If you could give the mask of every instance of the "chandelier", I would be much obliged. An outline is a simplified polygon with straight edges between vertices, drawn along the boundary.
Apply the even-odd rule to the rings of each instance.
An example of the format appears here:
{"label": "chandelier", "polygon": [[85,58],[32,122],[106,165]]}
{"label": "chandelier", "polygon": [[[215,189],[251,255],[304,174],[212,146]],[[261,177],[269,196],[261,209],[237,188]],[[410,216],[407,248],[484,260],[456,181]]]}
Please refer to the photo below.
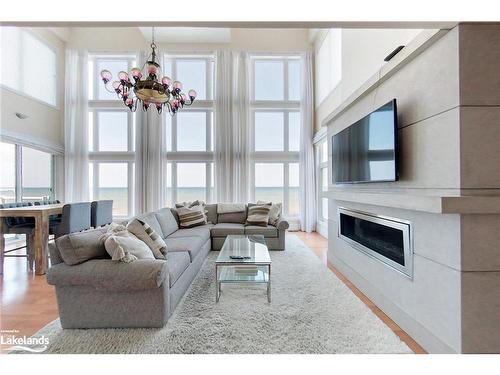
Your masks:
{"label": "chandelier", "polygon": [[[147,111],[150,106],[154,105],[160,114],[165,106],[172,116],[185,106],[190,106],[194,101],[197,95],[195,90],[189,90],[187,96],[182,92],[182,83],[179,81],[173,81],[169,76],[163,76],[160,81],[161,71],[161,67],[156,60],[156,45],[154,41],[154,27],[152,33],[151,53],[141,69],[137,68],[131,69],[130,73],[123,71],[118,72],[118,80],[113,81],[111,85],[112,89],[108,87],[108,83],[112,80],[112,73],[108,70],[102,70],[100,74],[103,82],[107,91],[111,93],[116,93],[123,102],[132,112],[136,111],[138,105],[142,105],[143,111]],[[145,66],[146,79],[142,79]]]}

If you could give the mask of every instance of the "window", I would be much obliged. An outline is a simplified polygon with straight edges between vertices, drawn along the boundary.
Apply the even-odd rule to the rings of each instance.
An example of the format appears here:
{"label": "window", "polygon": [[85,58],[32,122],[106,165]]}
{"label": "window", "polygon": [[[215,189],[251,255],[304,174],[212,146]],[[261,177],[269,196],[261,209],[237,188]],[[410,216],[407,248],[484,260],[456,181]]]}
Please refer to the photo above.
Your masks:
{"label": "window", "polygon": [[94,183],[94,188],[95,196],[92,198],[102,200],[109,199],[113,200],[113,216],[126,217],[128,213],[133,211],[129,205],[131,201],[129,198],[129,183],[128,179],[129,175],[129,169],[133,169],[133,163],[94,163],[95,170],[94,174],[97,178]]}
{"label": "window", "polygon": [[255,92],[254,100],[284,100],[284,60],[255,60],[255,72],[254,81]]}
{"label": "window", "polygon": [[325,137],[315,144],[315,154],[317,170],[317,190],[318,212],[317,218],[319,223],[324,222],[328,220],[328,188],[329,184],[328,173],[328,145]]}
{"label": "window", "polygon": [[52,194],[52,155],[48,153],[25,147],[22,147],[22,201],[32,201],[51,198]]}
{"label": "window", "polygon": [[16,201],[16,145],[7,143],[0,142],[0,165],[1,169],[0,180],[0,203],[11,203]]}
{"label": "window", "polygon": [[88,70],[89,68],[88,75],[89,79],[88,94],[90,100],[109,100],[118,101],[119,99],[114,92],[108,92],[102,82],[100,76],[100,72],[105,69],[110,71],[112,75],[112,81],[117,80],[118,73],[121,71],[129,72],[132,68],[136,66],[136,55],[89,55]]}
{"label": "window", "polygon": [[91,199],[113,199],[113,216],[124,218],[134,215],[135,209],[134,192],[135,170],[135,140],[136,116],[126,108],[116,94],[107,92],[99,77],[99,72],[104,69],[109,69],[115,78],[119,71],[128,71],[136,65],[136,55],[90,55],[89,60],[89,85],[88,89],[89,99],[88,127],[89,135],[89,186]]}
{"label": "window", "polygon": [[213,193],[214,193],[213,162],[167,162],[167,192],[166,197],[167,201],[167,205],[172,206],[176,203],[198,200],[206,202],[210,202],[214,200]]}
{"label": "window", "polygon": [[0,178],[0,203],[9,203],[21,201],[37,201],[54,198],[53,183],[54,179],[53,164],[53,155],[49,153],[37,150],[33,148],[8,143],[4,142],[0,142],[1,171]]}
{"label": "window", "polygon": [[255,151],[284,151],[284,113],[274,112],[255,112]]}
{"label": "window", "polygon": [[315,78],[315,88],[316,106],[318,106],[340,82],[342,78],[342,33],[341,29],[330,29],[318,50],[315,57],[315,69],[316,73]]}
{"label": "window", "polygon": [[301,118],[300,111],[300,83],[301,61],[297,55],[279,57],[252,56],[252,63],[252,93],[251,109],[253,121],[252,132],[252,157],[254,181],[253,197],[255,201],[260,200],[275,202],[283,202],[283,212],[290,216],[299,216],[299,169],[300,129]]}
{"label": "window", "polygon": [[48,104],[55,106],[57,105],[57,55],[54,49],[46,43],[30,32],[21,28],[11,27],[2,27],[1,40],[3,46],[8,46],[9,52],[1,54],[1,83],[6,86],[19,92],[37,99]]}
{"label": "window", "polygon": [[283,202],[284,180],[284,165],[281,163],[255,163],[255,201],[259,200],[275,202]]}
{"label": "window", "polygon": [[171,78],[182,82],[184,91],[191,89],[197,90],[198,95],[197,99],[192,106],[186,107],[174,116],[164,112],[166,131],[167,186],[166,197],[166,204],[172,207],[175,203],[199,200],[210,202],[214,200],[214,124],[213,113],[214,103],[213,99],[214,81],[214,56],[201,56],[165,55],[164,72]]}
{"label": "window", "polygon": [[164,58],[163,70],[165,75],[170,77],[183,83],[183,91],[187,93],[189,89],[194,89],[198,93],[197,101],[213,100],[214,94],[214,56],[192,56],[172,55],[166,54]]}

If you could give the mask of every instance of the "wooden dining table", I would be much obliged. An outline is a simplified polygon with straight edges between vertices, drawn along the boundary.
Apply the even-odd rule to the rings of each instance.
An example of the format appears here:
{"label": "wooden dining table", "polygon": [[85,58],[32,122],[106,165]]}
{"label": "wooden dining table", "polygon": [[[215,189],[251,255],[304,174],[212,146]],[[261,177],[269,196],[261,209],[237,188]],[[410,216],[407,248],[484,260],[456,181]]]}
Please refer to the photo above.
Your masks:
{"label": "wooden dining table", "polygon": [[[34,236],[35,256],[35,275],[45,275],[47,268],[47,252],[49,233],[49,217],[52,215],[57,215],[62,213],[63,204],[51,204],[49,205],[30,206],[0,209],[0,218],[7,217],[33,217],[35,220],[35,232]],[[5,246],[4,231],[3,227],[4,223],[3,218],[0,222],[0,246],[2,261],[3,263],[3,254]]]}

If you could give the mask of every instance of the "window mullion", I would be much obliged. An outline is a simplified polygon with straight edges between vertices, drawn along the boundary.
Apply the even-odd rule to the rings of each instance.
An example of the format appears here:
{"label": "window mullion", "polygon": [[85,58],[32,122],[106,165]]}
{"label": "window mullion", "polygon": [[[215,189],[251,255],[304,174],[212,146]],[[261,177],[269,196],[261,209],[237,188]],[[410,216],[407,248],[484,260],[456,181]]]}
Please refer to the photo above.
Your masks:
{"label": "window mullion", "polygon": [[134,170],[132,161],[128,161],[130,162],[127,162],[127,194],[128,216],[132,216],[134,212],[133,201],[133,194],[134,196],[133,187],[134,183],[133,172]]}
{"label": "window mullion", "polygon": [[206,138],[206,147],[205,151],[211,151],[211,118],[210,113],[211,112],[207,111],[205,113],[206,117],[205,115]]}
{"label": "window mullion", "polygon": [[94,177],[93,175],[93,180],[94,184],[93,191],[94,200],[98,200],[100,198],[99,195],[99,162],[94,162],[93,167],[94,165],[93,171]]}
{"label": "window mullion", "polygon": [[15,198],[17,202],[23,201],[22,200],[22,183],[23,185],[22,176],[22,147],[16,144],[15,147],[15,173],[16,171],[15,178]]}
{"label": "window mullion", "polygon": [[284,110],[286,111],[283,111],[283,116],[284,124],[283,122],[284,129],[283,134],[284,138],[283,142],[284,146],[284,151],[287,152],[289,151],[289,119],[290,113],[288,110]]}
{"label": "window mullion", "polygon": [[172,202],[174,205],[177,200],[177,162],[172,162],[171,167],[171,174],[172,198]]}
{"label": "window mullion", "polygon": [[205,179],[206,177],[205,186],[205,191],[206,195],[205,200],[206,203],[210,202],[210,195],[211,181],[211,177],[210,173],[211,173],[210,167],[211,167],[210,162],[206,162],[205,165],[205,175],[206,173]]}
{"label": "window mullion", "polygon": [[283,203],[284,210],[288,215],[289,213],[289,163],[288,162],[284,163],[283,162],[284,170],[283,193],[283,198],[284,202]]}
{"label": "window mullion", "polygon": [[288,101],[289,99],[289,91],[288,72],[288,68],[289,70],[288,63],[288,59],[283,59],[283,68],[284,66],[283,73],[283,81],[284,83],[283,87],[284,91],[284,95],[283,97],[285,101]]}

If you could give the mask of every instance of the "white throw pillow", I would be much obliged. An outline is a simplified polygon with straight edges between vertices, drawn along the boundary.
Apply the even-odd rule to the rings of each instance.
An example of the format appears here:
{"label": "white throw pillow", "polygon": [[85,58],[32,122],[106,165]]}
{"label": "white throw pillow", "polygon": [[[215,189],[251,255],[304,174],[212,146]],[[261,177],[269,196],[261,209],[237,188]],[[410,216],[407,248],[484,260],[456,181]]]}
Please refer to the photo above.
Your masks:
{"label": "white throw pillow", "polygon": [[107,233],[103,234],[99,240],[104,242],[104,247],[113,260],[128,263],[138,259],[155,259],[152,250],[142,241],[130,232],[122,225],[115,224],[110,226]]}
{"label": "white throw pillow", "polygon": [[271,208],[269,214],[269,224],[274,225],[277,223],[281,215],[282,209],[282,203],[278,203],[272,204],[272,202],[267,202],[259,200],[258,202],[257,200],[257,204],[262,205],[266,205],[271,204]]}

